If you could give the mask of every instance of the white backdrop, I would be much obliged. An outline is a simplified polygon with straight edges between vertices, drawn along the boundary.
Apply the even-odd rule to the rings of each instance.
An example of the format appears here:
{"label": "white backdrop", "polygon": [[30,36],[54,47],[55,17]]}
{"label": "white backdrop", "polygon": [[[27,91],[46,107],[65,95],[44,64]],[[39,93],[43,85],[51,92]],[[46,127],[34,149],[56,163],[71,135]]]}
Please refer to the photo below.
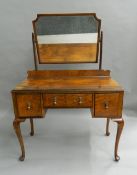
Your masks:
{"label": "white backdrop", "polygon": [[[96,12],[98,17],[102,19],[102,28],[104,32],[103,60],[103,68],[112,70],[112,77],[118,81],[125,89],[125,99],[124,108],[135,112],[137,108],[137,67],[137,11],[136,13],[137,6],[137,0],[104,0],[106,1],[98,0],[30,0],[26,0],[22,1],[16,0],[1,0],[0,3],[0,109],[1,111],[0,116],[2,117],[3,113],[1,112],[10,111],[12,108],[10,91],[14,88],[16,84],[25,78],[27,70],[34,68],[33,61],[32,43],[31,42],[32,25],[31,21],[35,18],[37,13],[52,13],[75,12]],[[76,65],[45,65],[44,69],[72,69],[76,67],[76,69],[91,69],[93,65],[87,64]]]}

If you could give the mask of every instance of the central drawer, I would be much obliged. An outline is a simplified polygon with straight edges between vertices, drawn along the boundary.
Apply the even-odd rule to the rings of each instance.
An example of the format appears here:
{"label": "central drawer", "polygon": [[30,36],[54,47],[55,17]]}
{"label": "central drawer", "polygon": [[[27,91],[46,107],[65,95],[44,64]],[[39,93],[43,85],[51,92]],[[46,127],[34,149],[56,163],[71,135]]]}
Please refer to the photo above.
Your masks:
{"label": "central drawer", "polygon": [[92,94],[66,94],[66,103],[68,107],[92,107]]}
{"label": "central drawer", "polygon": [[74,107],[81,108],[86,107],[84,108],[88,107],[92,107],[92,94],[44,94],[43,97],[43,103],[44,107],[54,107],[52,108],[61,107]]}
{"label": "central drawer", "polygon": [[44,107],[64,107],[66,103],[65,100],[66,102],[65,98],[65,95],[63,94],[44,94],[43,97],[43,103]]}

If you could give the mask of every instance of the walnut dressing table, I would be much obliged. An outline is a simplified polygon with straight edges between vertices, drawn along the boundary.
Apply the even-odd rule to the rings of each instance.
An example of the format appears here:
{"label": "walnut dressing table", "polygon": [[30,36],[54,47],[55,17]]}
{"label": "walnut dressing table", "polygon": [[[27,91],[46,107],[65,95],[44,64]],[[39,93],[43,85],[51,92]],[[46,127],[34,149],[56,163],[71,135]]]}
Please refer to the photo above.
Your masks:
{"label": "walnut dressing table", "polygon": [[[106,129],[106,135],[109,136],[109,125],[110,119],[117,123],[117,130],[114,153],[114,157],[117,162],[120,159],[118,155],[118,146],[124,123],[122,116],[123,98],[124,90],[116,81],[111,78],[109,70],[102,70],[102,48],[103,32],[100,31],[101,25],[101,20],[97,18],[95,13],[80,13],[78,14],[38,14],[36,20],[33,21],[33,26],[34,32],[32,35],[35,70],[28,71],[27,75],[27,79],[18,84],[12,91],[12,95],[15,117],[13,124],[21,149],[21,155],[19,160],[23,161],[25,157],[25,151],[22,134],[21,133],[20,124],[27,119],[30,119],[31,130],[30,135],[33,136],[34,132],[33,119],[43,118],[48,108],[87,108],[91,109],[92,118],[107,118]],[[99,70],[38,70],[38,64],[79,63],[99,63]]]}

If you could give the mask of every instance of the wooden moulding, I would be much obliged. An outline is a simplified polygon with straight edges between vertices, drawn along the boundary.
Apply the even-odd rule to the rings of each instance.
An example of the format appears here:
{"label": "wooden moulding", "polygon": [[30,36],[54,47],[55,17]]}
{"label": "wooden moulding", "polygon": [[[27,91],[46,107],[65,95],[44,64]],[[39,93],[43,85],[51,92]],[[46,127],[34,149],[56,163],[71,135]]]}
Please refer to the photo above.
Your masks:
{"label": "wooden moulding", "polygon": [[31,79],[44,79],[50,77],[48,78],[53,77],[53,78],[60,77],[85,77],[100,76],[108,76],[109,78],[110,74],[110,70],[42,70],[34,71],[36,70],[32,70],[28,71],[28,77],[26,78]]}

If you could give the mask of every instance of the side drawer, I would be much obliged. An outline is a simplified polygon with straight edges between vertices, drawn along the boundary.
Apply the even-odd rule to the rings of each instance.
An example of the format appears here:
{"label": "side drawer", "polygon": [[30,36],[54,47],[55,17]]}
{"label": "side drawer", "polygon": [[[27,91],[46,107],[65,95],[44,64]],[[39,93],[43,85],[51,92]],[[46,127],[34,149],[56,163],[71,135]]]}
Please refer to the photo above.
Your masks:
{"label": "side drawer", "polygon": [[95,94],[94,97],[94,117],[103,117],[118,118],[122,116],[123,99],[123,92],[120,92],[116,93],[107,93]]}
{"label": "side drawer", "polygon": [[41,95],[39,94],[18,94],[16,95],[17,103],[17,107],[18,115],[21,117],[38,117],[43,116],[43,111],[42,104]]}

